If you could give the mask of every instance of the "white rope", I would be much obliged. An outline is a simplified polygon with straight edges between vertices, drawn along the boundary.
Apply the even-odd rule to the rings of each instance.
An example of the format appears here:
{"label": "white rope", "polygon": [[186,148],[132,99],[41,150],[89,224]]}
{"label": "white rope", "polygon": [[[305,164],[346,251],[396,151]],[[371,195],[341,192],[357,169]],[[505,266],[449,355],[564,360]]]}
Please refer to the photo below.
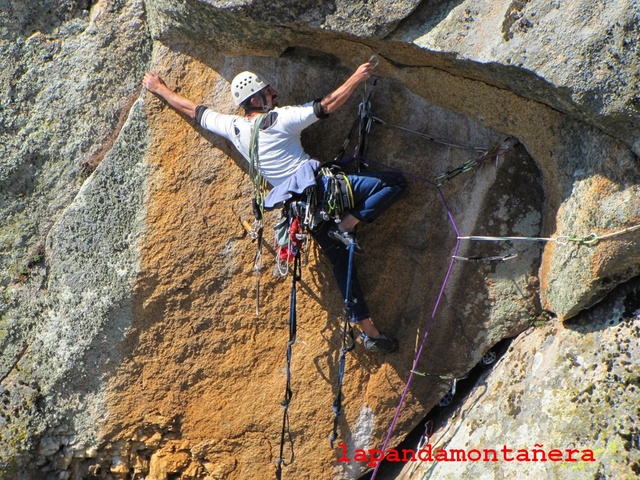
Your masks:
{"label": "white rope", "polygon": [[594,246],[603,240],[611,239],[621,235],[633,232],[640,229],[640,224],[610,233],[599,236],[593,232],[584,237],[568,236],[546,237],[503,237],[481,236],[459,236],[457,240],[482,241],[527,241],[550,242],[554,242],[560,245],[566,245],[570,242],[572,242],[589,246]]}

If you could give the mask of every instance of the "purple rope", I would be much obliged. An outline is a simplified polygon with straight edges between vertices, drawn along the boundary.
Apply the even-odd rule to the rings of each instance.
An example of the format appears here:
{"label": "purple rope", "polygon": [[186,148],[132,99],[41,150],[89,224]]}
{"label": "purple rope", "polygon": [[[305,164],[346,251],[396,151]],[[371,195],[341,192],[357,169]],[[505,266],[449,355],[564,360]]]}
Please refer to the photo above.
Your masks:
{"label": "purple rope", "polygon": [[[449,280],[455,261],[453,257],[457,255],[460,244],[460,233],[441,189],[436,187],[445,208],[448,218],[456,234],[457,239],[449,266],[430,318],[427,324],[417,353],[414,362],[399,403],[382,447],[382,451],[385,452],[392,435],[403,404],[407,395],[416,369],[424,348],[429,333],[432,326],[440,304],[444,294],[445,288]],[[379,468],[382,462],[378,462],[371,476],[370,480],[375,480]],[[433,184],[431,181],[426,182]]]}

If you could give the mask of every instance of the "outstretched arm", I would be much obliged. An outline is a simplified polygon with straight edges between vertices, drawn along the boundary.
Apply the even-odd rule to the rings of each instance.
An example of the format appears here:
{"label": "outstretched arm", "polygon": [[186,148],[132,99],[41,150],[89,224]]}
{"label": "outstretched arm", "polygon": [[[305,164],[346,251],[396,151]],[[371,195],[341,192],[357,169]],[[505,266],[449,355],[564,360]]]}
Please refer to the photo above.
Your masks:
{"label": "outstretched arm", "polygon": [[147,72],[143,79],[143,86],[148,90],[164,99],[167,103],[175,109],[191,118],[195,118],[196,103],[170,89],[159,75],[155,72]]}
{"label": "outstretched arm", "polygon": [[370,61],[359,66],[358,68],[344,84],[339,87],[333,92],[322,99],[320,103],[325,114],[330,114],[346,103],[346,102],[359,85],[361,83],[369,78],[376,64]]}

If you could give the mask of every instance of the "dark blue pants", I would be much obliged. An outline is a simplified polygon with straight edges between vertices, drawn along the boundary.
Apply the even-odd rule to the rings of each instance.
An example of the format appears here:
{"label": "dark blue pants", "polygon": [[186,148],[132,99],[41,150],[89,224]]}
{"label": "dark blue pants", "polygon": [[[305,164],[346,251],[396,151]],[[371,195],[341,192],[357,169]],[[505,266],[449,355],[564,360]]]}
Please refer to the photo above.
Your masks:
{"label": "dark blue pants", "polygon": [[[348,212],[362,222],[371,223],[376,219],[394,203],[406,189],[407,184],[402,174],[395,172],[369,172],[360,174],[348,175],[353,191],[355,207]],[[327,236],[329,231],[336,228],[332,221],[323,223],[322,227],[312,234],[333,266],[333,272],[343,299],[347,299],[347,281],[349,257],[349,252],[347,246]],[[357,322],[369,318],[370,312],[359,283],[355,264],[352,268],[351,291],[352,306],[351,311],[351,320]]]}

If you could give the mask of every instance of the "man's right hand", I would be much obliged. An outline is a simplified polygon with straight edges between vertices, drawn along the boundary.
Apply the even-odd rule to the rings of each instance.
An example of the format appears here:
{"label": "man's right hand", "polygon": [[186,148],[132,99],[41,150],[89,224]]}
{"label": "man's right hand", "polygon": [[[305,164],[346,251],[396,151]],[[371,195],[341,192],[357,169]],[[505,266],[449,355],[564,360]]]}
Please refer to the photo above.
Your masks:
{"label": "man's right hand", "polygon": [[359,66],[352,76],[358,83],[360,83],[368,79],[372,75],[373,71],[377,65],[371,60]]}
{"label": "man's right hand", "polygon": [[347,101],[359,84],[365,81],[371,76],[373,69],[377,66],[376,62],[369,60],[369,61],[359,66],[347,81],[333,92],[322,99],[320,104],[325,114],[331,114],[343,105]]}

